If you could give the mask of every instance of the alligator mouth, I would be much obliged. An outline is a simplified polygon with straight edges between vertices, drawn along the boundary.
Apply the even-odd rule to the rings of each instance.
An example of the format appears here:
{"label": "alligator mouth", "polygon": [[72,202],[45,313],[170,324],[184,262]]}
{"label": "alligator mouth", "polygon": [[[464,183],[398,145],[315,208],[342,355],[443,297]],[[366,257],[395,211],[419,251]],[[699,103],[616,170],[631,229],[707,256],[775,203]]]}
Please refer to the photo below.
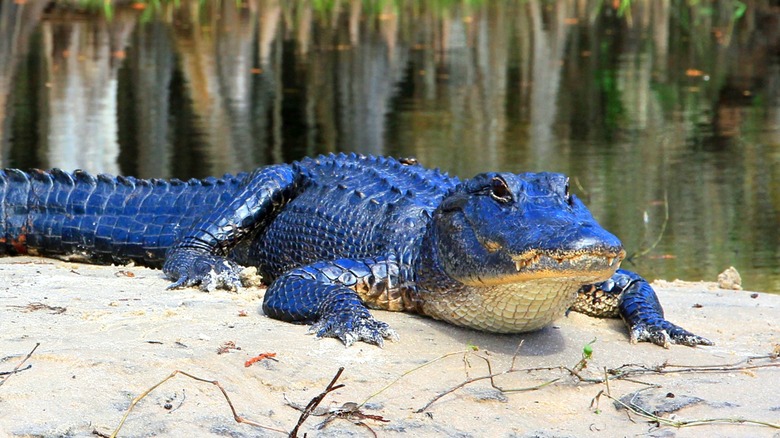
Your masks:
{"label": "alligator mouth", "polygon": [[510,273],[509,277],[519,276],[525,279],[534,279],[556,277],[567,277],[582,278],[587,282],[604,280],[610,276],[616,271],[626,254],[624,249],[618,251],[606,250],[598,252],[588,251],[564,253],[549,253],[533,250],[511,257],[516,273]]}
{"label": "alligator mouth", "polygon": [[548,266],[554,271],[556,267],[563,267],[573,265],[578,266],[584,264],[589,265],[594,262],[598,264],[605,264],[608,268],[614,266],[616,262],[619,264],[625,256],[625,250],[620,250],[619,252],[609,251],[605,251],[601,253],[585,252],[570,254],[547,254],[536,250],[532,250],[519,255],[512,257],[516,271],[534,270],[541,266]]}
{"label": "alligator mouth", "polygon": [[580,284],[594,283],[606,280],[617,270],[626,253],[623,249],[617,250],[606,249],[602,251],[550,252],[538,250],[530,250],[518,255],[511,256],[511,264],[495,271],[494,275],[481,275],[476,282],[485,285],[495,285],[545,279],[576,282]]}

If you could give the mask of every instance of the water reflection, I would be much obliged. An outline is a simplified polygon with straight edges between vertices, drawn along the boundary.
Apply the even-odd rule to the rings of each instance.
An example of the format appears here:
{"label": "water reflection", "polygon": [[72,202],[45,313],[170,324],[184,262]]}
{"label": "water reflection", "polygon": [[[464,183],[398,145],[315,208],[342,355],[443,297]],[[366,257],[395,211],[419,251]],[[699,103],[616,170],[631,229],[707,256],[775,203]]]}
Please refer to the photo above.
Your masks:
{"label": "water reflection", "polygon": [[121,2],[112,8],[109,20],[99,11],[40,0],[0,3],[0,166],[57,167],[152,177],[189,177],[223,173],[333,151],[417,156],[420,161],[466,177],[483,170],[554,170],[569,173],[599,219],[623,239],[630,253],[643,251],[663,232],[662,240],[633,266],[650,277],[713,279],[720,270],[735,264],[753,289],[780,291],[780,10],[769,1],[746,1],[743,14],[730,2],[632,1],[629,10],[616,10],[597,0],[469,2],[343,1],[323,2],[235,1]]}

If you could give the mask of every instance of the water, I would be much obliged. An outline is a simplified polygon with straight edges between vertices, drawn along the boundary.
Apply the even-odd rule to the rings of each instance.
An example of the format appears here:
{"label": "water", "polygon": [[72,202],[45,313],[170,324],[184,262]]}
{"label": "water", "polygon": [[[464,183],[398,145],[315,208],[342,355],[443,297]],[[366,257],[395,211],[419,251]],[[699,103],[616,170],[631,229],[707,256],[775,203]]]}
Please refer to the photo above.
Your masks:
{"label": "water", "polygon": [[0,3],[0,165],[7,167],[57,167],[149,177],[199,177],[243,170],[314,154],[342,151],[417,157],[422,163],[465,177],[484,171],[563,171],[603,225],[620,236],[633,259],[623,265],[650,278],[712,280],[729,265],[738,268],[748,289],[780,293],[780,9],[765,2],[749,1],[741,16],[731,2],[633,1],[621,12],[600,1],[407,2],[377,1],[288,2],[270,1],[124,3],[93,8],[29,0]]}

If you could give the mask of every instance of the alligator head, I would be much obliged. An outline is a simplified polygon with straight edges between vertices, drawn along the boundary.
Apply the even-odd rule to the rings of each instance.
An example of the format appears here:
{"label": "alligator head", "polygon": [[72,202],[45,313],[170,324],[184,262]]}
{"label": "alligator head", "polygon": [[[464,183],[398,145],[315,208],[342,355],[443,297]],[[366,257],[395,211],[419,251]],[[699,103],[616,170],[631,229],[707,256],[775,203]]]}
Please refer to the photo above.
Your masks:
{"label": "alligator head", "polygon": [[495,332],[517,332],[538,329],[563,314],[573,301],[580,286],[605,280],[615,272],[625,254],[620,241],[600,226],[582,202],[569,192],[568,179],[564,175],[552,173],[486,173],[464,182],[445,198],[433,216],[428,242],[439,269],[454,282],[446,291],[434,292],[425,297],[424,313],[457,324]]}

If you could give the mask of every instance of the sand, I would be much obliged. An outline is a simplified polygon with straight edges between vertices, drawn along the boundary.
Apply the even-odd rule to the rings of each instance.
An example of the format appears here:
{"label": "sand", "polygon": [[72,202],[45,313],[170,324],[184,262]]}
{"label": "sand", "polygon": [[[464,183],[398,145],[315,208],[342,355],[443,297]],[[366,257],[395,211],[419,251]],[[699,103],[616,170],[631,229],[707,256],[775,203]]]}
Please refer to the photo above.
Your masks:
{"label": "sand", "polygon": [[[634,381],[613,380],[608,384],[583,382],[563,371],[510,372],[495,380],[504,389],[533,387],[557,378],[556,382],[532,391],[510,392],[496,390],[483,378],[445,395],[423,412],[416,412],[437,395],[469,379],[487,375],[487,358],[494,373],[508,370],[520,342],[515,368],[574,366],[581,358],[584,345],[592,341],[593,356],[579,375],[589,379],[603,378],[604,371],[626,364],[699,366],[732,364],[776,351],[780,342],[780,295],[718,289],[716,283],[654,282],[668,319],[714,341],[716,346],[695,348],[675,346],[667,350],[650,344],[630,345],[622,321],[594,319],[575,313],[538,332],[516,335],[499,335],[477,332],[411,314],[375,311],[377,318],[389,323],[401,337],[381,348],[361,343],[346,349],[338,340],[307,336],[307,327],[272,320],[259,313],[263,289],[247,288],[238,293],[219,291],[205,294],[195,289],[164,291],[167,282],[160,271],[137,267],[93,266],[32,257],[0,258],[0,372],[12,371],[38,343],[20,371],[6,378],[0,387],[0,436],[108,436],[119,425],[132,400],[177,370],[221,383],[240,416],[274,429],[291,432],[301,414],[285,400],[304,405],[324,390],[340,367],[345,367],[338,383],[346,385],[328,394],[320,406],[333,410],[350,402],[361,403],[390,383],[387,389],[371,398],[359,412],[382,419],[334,418],[320,429],[327,416],[312,416],[300,427],[300,436],[396,436],[587,437],[641,436],[778,437],[780,430],[761,425],[723,424],[680,428],[658,425],[617,407],[603,395],[595,406],[592,401],[603,390],[618,398],[648,387],[639,381],[658,385],[641,394],[651,396],[650,409],[675,411],[661,415],[676,420],[723,418],[780,423],[780,360],[754,360],[758,368],[709,373],[702,372],[635,376]],[[134,407],[118,436],[227,436],[234,437],[279,436],[283,433],[235,422],[225,398],[216,386],[178,375],[153,390]],[[245,367],[246,361],[264,352],[276,355]]]}

